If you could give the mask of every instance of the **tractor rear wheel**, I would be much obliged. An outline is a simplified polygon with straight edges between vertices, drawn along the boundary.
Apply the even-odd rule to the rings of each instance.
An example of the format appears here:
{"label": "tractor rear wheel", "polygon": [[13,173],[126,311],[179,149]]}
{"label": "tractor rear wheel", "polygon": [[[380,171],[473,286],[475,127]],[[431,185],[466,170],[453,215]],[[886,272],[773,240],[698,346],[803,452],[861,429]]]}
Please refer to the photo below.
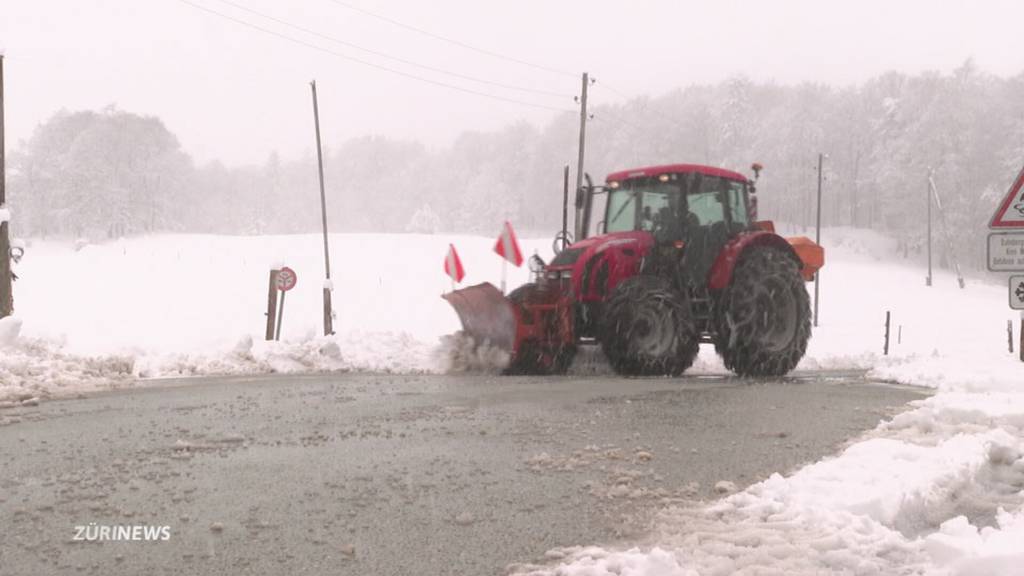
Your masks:
{"label": "tractor rear wheel", "polygon": [[[576,346],[570,342],[559,346],[543,345],[533,340],[529,340],[522,343],[519,349],[504,372],[510,375],[546,375],[551,374],[560,375],[566,373],[571,364],[576,352]],[[508,298],[514,305],[519,306],[528,301],[535,300],[534,295],[539,289],[538,284],[530,283],[516,288],[508,294]]]}
{"label": "tractor rear wheel", "polygon": [[627,375],[666,375],[677,376],[691,366],[699,350],[699,334],[686,296],[677,290],[664,278],[650,275],[639,275],[625,280],[617,286],[605,305],[600,331],[601,347],[616,373]]}
{"label": "tractor rear wheel", "polygon": [[789,254],[779,249],[754,247],[744,253],[735,268],[731,282],[722,292],[715,305],[714,321],[716,350],[727,368],[742,376],[777,376],[785,374],[794,369],[805,353],[811,330],[809,297],[796,260]]}

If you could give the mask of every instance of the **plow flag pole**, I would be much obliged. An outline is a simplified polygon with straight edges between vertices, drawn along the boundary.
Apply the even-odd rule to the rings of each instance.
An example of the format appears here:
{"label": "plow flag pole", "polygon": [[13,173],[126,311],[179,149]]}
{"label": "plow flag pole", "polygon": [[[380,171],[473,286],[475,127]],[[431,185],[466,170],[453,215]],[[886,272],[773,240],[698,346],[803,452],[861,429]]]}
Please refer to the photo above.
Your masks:
{"label": "plow flag pole", "polygon": [[506,291],[507,263],[511,263],[518,267],[523,263],[523,257],[518,242],[511,224],[507,221],[505,221],[500,234],[494,247],[494,251],[503,258],[502,271],[501,290],[504,295]]}
{"label": "plow flag pole", "polygon": [[446,256],[444,264],[444,272],[451,278],[452,284],[452,290],[455,291],[455,285],[463,280],[465,274],[464,269],[458,254],[453,244],[449,244],[449,250]]}

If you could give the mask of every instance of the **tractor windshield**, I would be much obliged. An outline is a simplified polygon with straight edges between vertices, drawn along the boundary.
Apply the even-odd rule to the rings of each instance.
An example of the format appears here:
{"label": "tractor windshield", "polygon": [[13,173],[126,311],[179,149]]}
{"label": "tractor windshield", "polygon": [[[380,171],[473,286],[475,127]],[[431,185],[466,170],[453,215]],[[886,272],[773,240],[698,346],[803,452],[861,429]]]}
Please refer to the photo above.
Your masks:
{"label": "tractor windshield", "polygon": [[719,225],[740,229],[748,226],[745,183],[696,173],[692,174],[672,174],[654,178],[635,178],[612,184],[608,189],[608,196],[605,208],[604,231],[608,233],[639,230],[651,232],[660,240],[671,240],[683,238],[686,228],[696,226],[707,227]]}

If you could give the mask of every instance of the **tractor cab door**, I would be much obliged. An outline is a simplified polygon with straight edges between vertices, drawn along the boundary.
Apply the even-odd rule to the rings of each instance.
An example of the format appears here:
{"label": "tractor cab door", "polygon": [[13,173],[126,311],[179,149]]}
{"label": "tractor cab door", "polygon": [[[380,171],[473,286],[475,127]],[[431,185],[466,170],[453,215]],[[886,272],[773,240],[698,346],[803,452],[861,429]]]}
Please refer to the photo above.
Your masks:
{"label": "tractor cab door", "polygon": [[709,272],[719,254],[730,239],[746,226],[746,207],[744,201],[744,184],[718,177],[694,174],[685,192],[684,239],[685,243],[682,266],[685,275],[696,288],[706,286]]}

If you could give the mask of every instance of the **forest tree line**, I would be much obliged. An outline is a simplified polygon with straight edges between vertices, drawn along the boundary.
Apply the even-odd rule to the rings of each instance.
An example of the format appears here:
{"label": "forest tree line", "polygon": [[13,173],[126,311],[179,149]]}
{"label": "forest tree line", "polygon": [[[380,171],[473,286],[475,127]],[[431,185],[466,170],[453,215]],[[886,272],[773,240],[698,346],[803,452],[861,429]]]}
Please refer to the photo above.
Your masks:
{"label": "forest tree line", "polygon": [[[1024,163],[1024,73],[1008,78],[989,75],[968,62],[950,74],[885,74],[855,86],[838,88],[819,84],[783,85],[734,78],[717,84],[688,86],[657,97],[637,97],[618,104],[594,106],[588,128],[586,169],[597,181],[613,170],[661,163],[694,162],[746,171],[754,160],[766,166],[759,184],[761,217],[803,226],[813,223],[818,153],[825,153],[823,224],[870,228],[896,237],[907,254],[920,252],[924,239],[928,173],[932,170],[956,253],[965,266],[983,266],[986,225],[995,205]],[[314,155],[287,161],[272,153],[261,165],[229,168],[215,162],[197,166],[161,121],[110,107],[99,111],[59,112],[10,152],[8,182],[15,234],[32,237],[65,236],[98,239],[159,232],[250,234],[315,232],[320,220]],[[576,164],[578,116],[566,113],[540,129],[522,122],[492,133],[465,132],[447,149],[433,151],[418,143],[378,137],[358,138],[324,151],[330,227],[334,232],[456,232],[492,234],[505,218],[524,231],[553,234],[561,224],[562,166]]]}

